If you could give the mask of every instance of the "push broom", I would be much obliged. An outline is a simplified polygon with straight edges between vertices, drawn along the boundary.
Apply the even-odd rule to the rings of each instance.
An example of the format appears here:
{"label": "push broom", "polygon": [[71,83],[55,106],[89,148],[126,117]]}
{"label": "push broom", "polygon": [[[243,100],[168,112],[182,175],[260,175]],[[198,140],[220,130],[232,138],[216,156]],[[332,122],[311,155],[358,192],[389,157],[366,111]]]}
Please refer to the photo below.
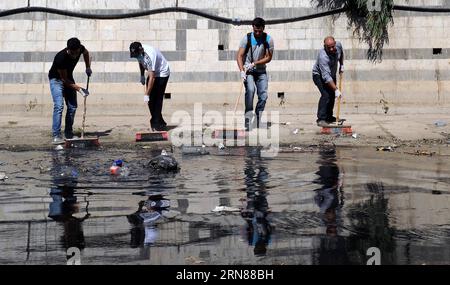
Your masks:
{"label": "push broom", "polygon": [[[237,139],[244,138],[245,136],[245,130],[239,129],[232,129],[222,128],[224,129],[215,130],[214,133],[214,138],[228,139],[232,138],[233,139]],[[242,81],[241,84],[240,91],[235,103],[233,114],[233,123],[236,116],[237,107],[238,107],[240,101],[241,95],[242,97],[244,83]]]}
{"label": "push broom", "polygon": [[[91,147],[95,147],[100,145],[98,137],[84,137],[85,132],[85,128],[86,110],[87,110],[86,103],[87,96],[83,96],[84,100],[83,107],[83,112],[82,127],[81,136],[80,138],[70,139],[66,139],[65,142],[65,147],[68,148],[78,148]],[[88,76],[87,79],[86,89],[88,92],[90,76]]]}
{"label": "push broom", "polygon": [[[336,119],[336,123],[325,126],[322,127],[322,129],[321,133],[324,134],[346,134],[350,135],[352,134],[352,130],[351,125],[345,125],[342,123],[346,120],[340,120],[339,115],[340,117],[340,109],[341,95],[338,99],[337,106]],[[342,88],[343,74],[339,72],[339,79],[338,88],[342,95]]]}

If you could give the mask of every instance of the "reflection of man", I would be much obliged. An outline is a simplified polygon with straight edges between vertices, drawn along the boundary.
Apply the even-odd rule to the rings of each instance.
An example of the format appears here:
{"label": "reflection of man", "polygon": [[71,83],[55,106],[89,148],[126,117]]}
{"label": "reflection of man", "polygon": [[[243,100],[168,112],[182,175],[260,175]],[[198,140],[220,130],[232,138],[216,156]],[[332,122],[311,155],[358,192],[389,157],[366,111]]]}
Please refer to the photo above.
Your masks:
{"label": "reflection of man", "polygon": [[339,202],[341,195],[340,195],[342,184],[339,168],[336,163],[336,154],[334,149],[330,150],[320,150],[320,158],[317,163],[319,164],[319,170],[315,173],[319,176],[314,182],[322,186],[314,191],[316,191],[315,202],[319,206],[322,219],[326,227],[326,236],[320,238],[319,260],[319,264],[343,264],[348,263],[347,254],[345,247],[345,242],[344,238],[338,235],[340,210],[343,202]]}
{"label": "reflection of man", "polygon": [[165,199],[160,195],[152,195],[154,196],[149,196],[148,200],[139,202],[137,211],[132,214],[127,216],[129,223],[132,224],[131,235],[131,247],[134,248],[139,247],[143,245],[149,245],[154,244],[156,240],[158,235],[156,226],[155,222],[162,217],[162,212],[166,210],[171,206],[169,200]]}
{"label": "reflection of man", "polygon": [[248,244],[254,246],[254,253],[256,256],[261,255],[266,255],[267,247],[270,241],[271,231],[271,225],[267,219],[268,211],[268,204],[266,196],[266,182],[268,178],[268,173],[264,163],[258,158],[252,157],[248,157],[245,162],[245,179],[247,198],[246,202],[247,202],[246,208],[242,210],[241,215],[247,223],[246,228]]}
{"label": "reflection of man", "polygon": [[79,203],[77,200],[74,189],[77,183],[77,170],[66,162],[59,161],[59,157],[54,157],[54,166],[52,170],[53,182],[54,186],[50,189],[50,196],[52,197],[52,201],[49,206],[49,212],[48,216],[52,219],[63,224],[64,228],[64,233],[62,240],[65,248],[76,247],[82,250],[85,246],[84,233],[83,234],[82,222],[90,216],[86,208],[86,215],[81,218],[76,217],[73,215],[79,212]]}
{"label": "reflection of man", "polygon": [[336,163],[335,150],[323,150],[320,152],[321,158],[318,162],[319,170],[315,173],[319,176],[315,183],[320,184],[322,187],[314,191],[316,191],[315,201],[320,208],[320,212],[327,227],[327,234],[334,236],[337,236],[336,213],[336,209],[339,208],[339,193],[341,185],[340,171]]}
{"label": "reflection of man", "polygon": [[74,214],[79,213],[79,203],[77,202],[77,198],[74,194],[74,188],[63,186],[59,186],[59,187],[51,189],[50,195],[53,200],[50,204],[49,213],[49,217],[58,222],[61,222],[64,226],[64,234],[63,239],[64,247],[67,249],[71,247],[76,247],[82,250],[85,246],[84,233],[83,234],[82,222],[87,219],[90,215],[87,211],[86,215],[82,218],[75,217]]}

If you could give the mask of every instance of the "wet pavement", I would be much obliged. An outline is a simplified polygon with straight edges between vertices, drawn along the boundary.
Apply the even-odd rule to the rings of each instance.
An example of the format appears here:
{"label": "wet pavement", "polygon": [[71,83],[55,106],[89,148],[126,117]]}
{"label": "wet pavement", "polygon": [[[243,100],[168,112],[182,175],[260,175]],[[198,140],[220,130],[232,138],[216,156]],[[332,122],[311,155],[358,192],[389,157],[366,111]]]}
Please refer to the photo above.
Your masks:
{"label": "wet pavement", "polygon": [[[154,171],[146,166],[149,161],[160,154],[162,150],[134,149],[39,151],[0,151],[0,172],[4,172],[9,178],[0,181],[0,264],[67,264],[66,250],[74,246],[81,250],[81,264],[365,264],[371,256],[366,253],[374,246],[380,250],[381,264],[450,264],[450,161],[447,156],[416,156],[393,152],[377,152],[375,148],[325,147],[303,152],[281,153],[272,158],[263,156],[257,148],[228,148],[221,150],[212,147],[206,155],[185,154],[178,148],[173,149],[173,155],[179,163],[179,171],[168,172]],[[129,170],[112,177],[109,169],[115,159],[122,159]]]}

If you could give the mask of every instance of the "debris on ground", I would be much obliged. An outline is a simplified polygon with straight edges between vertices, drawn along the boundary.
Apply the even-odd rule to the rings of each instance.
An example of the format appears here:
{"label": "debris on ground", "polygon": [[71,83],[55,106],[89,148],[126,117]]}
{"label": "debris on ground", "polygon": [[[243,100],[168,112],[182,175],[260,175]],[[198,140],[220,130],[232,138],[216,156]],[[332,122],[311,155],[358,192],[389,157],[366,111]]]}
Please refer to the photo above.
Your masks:
{"label": "debris on ground", "polygon": [[432,156],[436,154],[436,152],[432,152],[420,150],[418,150],[414,152],[404,152],[407,154],[422,156]]}
{"label": "debris on ground", "polygon": [[226,206],[217,206],[211,211],[216,212],[240,212],[240,209]]}
{"label": "debris on ground", "polygon": [[65,148],[61,145],[59,145],[55,147],[55,150],[60,151],[58,150],[62,150]]}
{"label": "debris on ground", "polygon": [[175,159],[175,158],[167,154],[168,153],[164,150],[163,150],[161,155],[158,156],[150,160],[146,165],[148,167],[154,170],[177,171],[179,170],[178,162]]}
{"label": "debris on ground", "polygon": [[200,146],[202,147],[190,146],[182,146],[182,154],[185,155],[205,155],[209,154],[209,151],[206,150],[206,146],[204,145]]}
{"label": "debris on ground", "polygon": [[299,130],[297,127],[292,133],[294,134],[298,134]]}
{"label": "debris on ground", "polygon": [[278,151],[281,153],[289,153],[298,152],[302,152],[304,151],[302,147],[298,147],[296,146],[290,145],[289,148],[282,148]]}
{"label": "debris on ground", "polygon": [[386,115],[389,110],[389,106],[388,106],[389,104],[385,97],[383,92],[380,89],[380,94],[381,94],[383,98],[382,99],[381,98],[379,103],[382,104],[382,109]]}
{"label": "debris on ground", "polygon": [[197,257],[192,256],[188,256],[190,257],[185,258],[185,261],[191,264],[200,264],[205,263],[205,262]]}
{"label": "debris on ground", "polygon": [[443,127],[447,125],[447,122],[446,122],[442,120],[438,120],[434,122],[434,125],[438,127]]}
{"label": "debris on ground", "polygon": [[123,160],[119,159],[117,160],[115,160],[110,168],[110,174],[112,175],[128,176],[129,176],[130,170],[126,165],[125,167]]}
{"label": "debris on ground", "polygon": [[6,176],[6,173],[2,172],[0,172],[0,181],[4,181],[4,180],[8,179],[8,176]]}
{"label": "debris on ground", "polygon": [[378,146],[377,149],[377,151],[387,151],[391,152],[395,151],[395,146]]}
{"label": "debris on ground", "polygon": [[281,122],[280,125],[291,125],[291,122]]}
{"label": "debris on ground", "polygon": [[262,149],[260,152],[261,157],[273,157],[277,155],[280,151],[280,149],[276,147],[270,146],[270,148],[266,149]]}
{"label": "debris on ground", "polygon": [[360,136],[359,135],[355,133],[355,134],[352,135],[352,138],[356,139]]}

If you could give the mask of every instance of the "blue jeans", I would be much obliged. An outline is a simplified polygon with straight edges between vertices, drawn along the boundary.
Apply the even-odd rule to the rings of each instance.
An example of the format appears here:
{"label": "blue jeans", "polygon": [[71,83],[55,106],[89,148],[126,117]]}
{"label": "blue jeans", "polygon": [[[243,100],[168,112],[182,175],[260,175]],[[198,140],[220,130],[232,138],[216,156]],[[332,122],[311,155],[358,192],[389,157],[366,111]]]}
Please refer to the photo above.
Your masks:
{"label": "blue jeans", "polygon": [[247,74],[247,80],[243,83],[246,89],[245,96],[245,118],[246,128],[251,120],[253,108],[253,102],[255,91],[257,92],[258,98],[255,110],[257,121],[259,127],[259,121],[261,114],[264,110],[268,95],[267,91],[268,87],[268,77],[266,72],[261,73],[257,72],[254,72]]}
{"label": "blue jeans", "polygon": [[61,125],[62,115],[64,108],[64,100],[67,106],[67,110],[65,118],[65,129],[64,131],[66,138],[71,138],[73,135],[73,125],[76,111],[77,107],[77,100],[76,91],[72,89],[65,88],[62,81],[58,79],[50,79],[50,89],[54,104],[53,113],[52,133],[53,137],[60,136],[61,134]]}

